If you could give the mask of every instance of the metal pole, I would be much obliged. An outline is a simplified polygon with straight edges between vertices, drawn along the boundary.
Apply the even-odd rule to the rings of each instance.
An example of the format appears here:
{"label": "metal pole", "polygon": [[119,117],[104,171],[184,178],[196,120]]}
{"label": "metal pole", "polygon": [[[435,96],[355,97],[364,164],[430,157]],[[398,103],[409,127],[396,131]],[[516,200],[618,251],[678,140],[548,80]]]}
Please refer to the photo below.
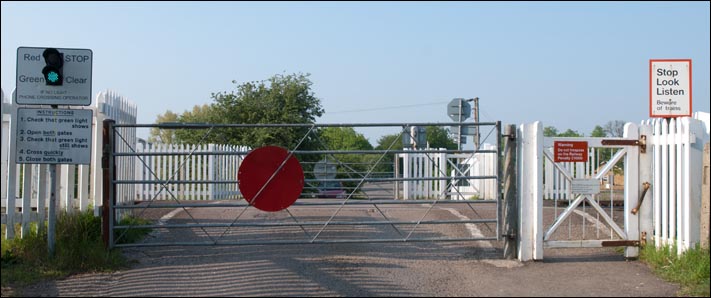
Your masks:
{"label": "metal pole", "polygon": [[502,177],[503,173],[502,150],[501,144],[502,138],[502,133],[501,122],[497,120],[496,131],[496,147],[497,152],[496,157],[496,181],[495,185],[496,189],[497,215],[496,229],[497,237],[501,240],[502,235],[501,231],[502,225],[501,226],[503,208],[502,207],[503,198],[502,187]]}
{"label": "metal pole", "polygon": [[50,178],[50,197],[48,209],[48,233],[47,237],[48,245],[49,256],[51,259],[54,255],[55,250],[56,218],[56,164],[49,164]]}
{"label": "metal pole", "polygon": [[106,249],[111,248],[112,242],[109,235],[113,233],[110,225],[109,208],[111,200],[111,177],[109,163],[110,147],[109,145],[110,123],[114,123],[115,120],[107,119],[103,121],[102,130],[102,185],[103,183],[102,192],[102,239]]}
{"label": "metal pole", "polygon": [[[49,170],[50,172],[50,197],[48,209],[48,226],[47,230],[48,236],[47,235],[49,257],[54,258],[55,248],[56,224],[56,196],[57,192],[56,185],[57,187],[56,178],[56,168],[57,164],[50,164]],[[57,105],[52,105],[51,108],[53,109],[57,109]]]}
{"label": "metal pole", "polygon": [[[479,123],[479,98],[475,96],[474,101],[474,123]],[[476,149],[480,148],[480,131],[479,126],[475,126],[474,136],[474,140],[475,148]]]}
{"label": "metal pole", "polygon": [[110,249],[114,247],[114,217],[115,189],[115,185],[114,181],[116,176],[114,164],[114,137],[113,132],[115,121],[111,119],[106,119],[103,121],[102,140],[102,174],[103,178],[102,219],[102,239],[106,248]]}
{"label": "metal pole", "polygon": [[462,112],[463,98],[460,98],[459,101],[459,112],[458,121],[459,125],[458,126],[458,130],[457,145],[458,145],[457,149],[460,150],[461,150],[461,135],[462,129],[461,125],[462,121]]}

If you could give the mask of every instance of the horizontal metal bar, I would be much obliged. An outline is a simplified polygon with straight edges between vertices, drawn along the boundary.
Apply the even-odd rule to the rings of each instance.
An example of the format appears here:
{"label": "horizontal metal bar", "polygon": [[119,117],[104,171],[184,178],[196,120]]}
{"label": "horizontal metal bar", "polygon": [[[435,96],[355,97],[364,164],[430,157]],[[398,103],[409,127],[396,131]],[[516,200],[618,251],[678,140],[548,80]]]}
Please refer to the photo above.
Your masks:
{"label": "horizontal metal bar", "polygon": [[605,139],[601,141],[601,144],[607,146],[635,146],[640,145],[640,141],[639,140],[627,139]]}
{"label": "horizontal metal bar", "polygon": [[[345,205],[404,205],[427,204],[432,204],[436,202],[438,204],[492,204],[496,203],[496,200],[357,200],[351,199],[345,202]],[[197,203],[175,204],[162,204],[146,206],[140,205],[126,205],[124,206],[118,205],[113,208],[117,209],[130,209],[153,208],[175,208],[218,207],[222,208],[229,207],[236,208],[249,206],[244,200],[239,203]],[[312,199],[301,199],[303,200],[294,202],[291,206],[333,206],[342,205],[343,201],[339,199],[333,199],[332,201],[316,202],[308,202],[304,200],[314,200]]]}
{"label": "horizontal metal bar", "polygon": [[639,246],[639,241],[631,240],[560,240],[554,241],[548,240],[544,242],[544,248],[589,248],[610,247],[625,246]]}
{"label": "horizontal metal bar", "polygon": [[399,154],[406,153],[415,154],[438,153],[444,153],[453,154],[462,153],[460,154],[468,153],[472,154],[479,153],[497,153],[497,150],[448,150],[426,149],[420,150],[323,150],[295,151],[291,151],[295,154],[376,154],[395,153]]}
{"label": "horizontal metal bar", "polygon": [[323,244],[346,243],[387,243],[398,242],[402,243],[407,242],[439,242],[470,241],[489,241],[498,240],[498,237],[481,237],[477,238],[411,238],[406,240],[401,238],[391,239],[328,239],[306,240],[283,240],[261,241],[226,241],[212,242],[208,241],[198,242],[173,242],[149,243],[114,244],[115,247],[146,247],[169,246],[202,246],[225,245],[239,246],[254,245],[283,245],[306,244]]}
{"label": "horizontal metal bar", "polygon": [[544,248],[597,248],[602,247],[602,240],[562,240],[556,241],[548,240],[544,242]]}
{"label": "horizontal metal bar", "polygon": [[[488,154],[497,153],[497,150],[442,150],[427,149],[423,150],[316,150],[302,151],[298,150],[289,152],[299,155],[314,154],[383,154],[387,153],[400,154],[404,153],[417,154],[437,153],[458,154],[473,154],[477,153]],[[243,155],[247,155],[250,151],[198,151],[194,152],[114,152],[113,155],[117,157],[128,156],[186,156],[190,155],[195,156],[204,156],[209,155],[220,156]]]}
{"label": "horizontal metal bar", "polygon": [[630,246],[640,246],[640,241],[636,240],[607,240],[602,242],[602,246],[605,247]]}
{"label": "horizontal metal bar", "polygon": [[[380,182],[403,181],[429,181],[457,179],[476,180],[497,179],[497,176],[455,176],[453,177],[438,177],[406,178],[344,178],[322,179],[304,179],[305,182],[359,182],[362,180],[366,182]],[[235,184],[239,182],[236,180],[113,180],[112,183],[119,184],[231,184]]]}
{"label": "horizontal metal bar", "polygon": [[112,182],[116,184],[238,184],[238,180],[113,180]]}
{"label": "horizontal metal bar", "polygon": [[[589,148],[618,148],[627,146],[631,146],[625,143],[631,139],[626,138],[592,137],[586,137],[582,138],[578,137],[544,137],[543,144],[544,147],[553,147],[555,142],[558,141],[570,142],[571,141],[586,141]],[[633,140],[639,142],[638,140]]]}
{"label": "horizontal metal bar", "polygon": [[448,176],[444,177],[424,177],[416,178],[418,177],[406,178],[344,178],[322,179],[305,179],[306,182],[358,182],[362,180],[366,182],[381,182],[404,181],[425,181],[452,180],[459,180],[463,179],[470,180],[476,180],[497,179],[497,176]]}
{"label": "horizontal metal bar", "polygon": [[321,222],[302,222],[298,223],[294,222],[242,223],[233,223],[235,224],[225,223],[195,224],[179,224],[147,225],[130,225],[114,226],[114,229],[124,229],[133,228],[137,229],[146,228],[194,228],[199,227],[203,228],[224,227],[278,227],[301,226],[313,226],[334,225],[389,225],[393,224],[404,225],[409,225],[418,224],[422,225],[431,224],[456,224],[479,223],[495,223],[497,219],[479,219],[477,220],[449,220],[417,221],[343,221]]}
{"label": "horizontal metal bar", "polygon": [[121,124],[117,123],[113,126],[117,128],[122,127],[151,128],[174,129],[182,128],[197,129],[220,128],[249,128],[272,127],[302,127],[306,128],[315,127],[391,127],[418,126],[496,126],[496,122],[476,122],[460,123],[456,122],[446,123],[430,123],[427,122],[423,123],[351,123],[339,124],[334,123],[324,124],[310,124],[306,123],[300,124],[221,124],[199,123],[170,123],[148,124]]}

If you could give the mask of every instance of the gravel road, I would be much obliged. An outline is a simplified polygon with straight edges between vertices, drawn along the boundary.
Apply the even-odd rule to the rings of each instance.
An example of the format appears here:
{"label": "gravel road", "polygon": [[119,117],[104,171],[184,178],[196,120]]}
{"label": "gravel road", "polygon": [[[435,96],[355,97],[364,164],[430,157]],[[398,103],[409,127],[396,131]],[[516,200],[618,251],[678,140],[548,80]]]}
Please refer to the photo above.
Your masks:
{"label": "gravel road", "polygon": [[[674,296],[679,287],[656,278],[642,262],[626,260],[612,248],[590,249],[547,249],[543,261],[524,263],[502,259],[501,242],[492,241],[471,241],[467,242],[421,242],[224,246],[174,246],[127,248],[122,251],[133,260],[132,268],[112,273],[80,274],[61,280],[37,284],[15,294],[26,296],[589,296]],[[230,222],[241,210],[237,208],[196,208],[172,213],[166,223],[191,222],[194,218],[202,222]],[[399,206],[381,209],[383,214],[371,207],[344,208],[337,219],[364,220],[388,216],[391,220],[410,213],[421,215],[427,206]],[[328,228],[322,235],[324,240],[332,237],[359,238],[374,234],[380,237],[397,237],[398,233],[409,231],[407,226],[396,226],[401,232],[388,225]],[[489,235],[492,226],[459,224],[424,226],[412,236],[443,235],[450,237]],[[224,237],[234,240],[304,237],[304,231],[297,227],[280,227],[261,232],[250,228],[230,230]],[[157,229],[145,242],[182,241],[209,238],[201,229]],[[471,210],[439,205],[430,211],[431,219],[486,218],[494,212],[493,208],[481,208],[476,214]],[[307,208],[290,208],[293,216],[301,221],[327,219],[333,210]],[[279,213],[265,213],[248,211],[239,220],[258,221],[291,220],[289,216]],[[225,230],[206,230],[213,238]],[[306,232],[313,236],[318,227],[308,227]]]}

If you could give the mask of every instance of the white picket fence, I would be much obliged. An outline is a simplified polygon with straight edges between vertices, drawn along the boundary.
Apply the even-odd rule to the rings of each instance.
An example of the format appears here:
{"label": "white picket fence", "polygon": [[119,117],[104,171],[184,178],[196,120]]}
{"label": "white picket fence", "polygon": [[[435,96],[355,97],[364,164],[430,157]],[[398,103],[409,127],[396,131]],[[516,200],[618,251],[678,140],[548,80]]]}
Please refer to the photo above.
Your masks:
{"label": "white picket fence", "polygon": [[[415,153],[418,151],[412,149],[413,153],[402,153],[397,155],[401,160],[403,167],[402,178],[422,177],[427,178],[441,178],[448,177],[447,164],[447,154],[443,153]],[[448,190],[448,180],[422,180],[420,181],[403,181],[403,199],[427,199],[432,198],[441,199],[446,198]]]}
{"label": "white picket fence", "polygon": [[[137,107],[114,92],[108,91],[103,94],[102,100],[97,101],[97,109],[101,117],[95,117],[96,121],[107,119],[114,119],[116,124],[136,124]],[[131,152],[137,143],[136,128],[130,127],[117,127],[114,137],[115,149],[118,152]],[[120,157],[115,160],[116,168],[116,180],[130,180],[134,179],[135,168],[136,164],[135,158],[126,158]],[[133,201],[133,197],[136,190],[134,184],[115,184],[116,194],[116,204],[127,204]],[[92,176],[96,179],[97,190],[101,190],[102,183],[101,179],[101,151],[93,151],[95,152],[92,166],[98,170],[97,174]],[[93,144],[100,150],[102,142],[100,133]],[[103,206],[102,202],[100,202],[95,198],[101,198],[101,193],[97,193],[94,197],[95,201],[95,206]],[[103,122],[97,122],[97,127],[101,127]]]}
{"label": "white picket fence", "polygon": [[704,144],[709,142],[709,113],[696,112],[693,118],[679,118],[668,121],[661,119],[650,120],[642,122],[642,126],[652,133],[647,139],[647,146],[652,152],[652,176],[653,220],[656,246],[669,245],[675,245],[680,253],[692,247],[700,241],[700,218],[703,169],[702,165]]}
{"label": "white picket fence", "polygon": [[[0,194],[5,211],[2,215],[2,223],[7,224],[6,233],[6,238],[14,238],[13,224],[21,222],[21,236],[27,235],[30,222],[37,222],[41,225],[45,220],[49,197],[49,167],[45,164],[15,164],[14,153],[9,150],[13,135],[12,112],[14,108],[10,100],[5,99],[3,91],[2,131],[2,148],[1,166],[2,176],[0,180],[2,187]],[[78,210],[84,211],[90,206],[94,206],[94,213],[98,216],[102,201],[102,180],[101,159],[102,121],[107,118],[115,119],[117,123],[136,123],[137,107],[125,98],[114,92],[106,90],[98,93],[94,102],[95,106],[81,107],[87,109],[92,109],[94,115],[92,123],[92,150],[91,165],[57,165],[57,202],[61,210],[72,212]],[[136,140],[135,128],[121,130],[127,142],[135,144]],[[123,177],[132,177],[133,171],[131,167],[131,171],[121,169],[119,173]],[[133,191],[131,186],[122,186],[117,191],[121,194]]]}
{"label": "white picket fence", "polygon": [[[403,167],[402,178],[450,178],[452,179],[431,180],[403,181],[403,199],[443,199],[464,200],[472,198],[485,199],[497,199],[496,179],[460,179],[456,176],[497,176],[497,159],[495,154],[489,153],[461,154],[431,153],[418,153],[415,149],[412,153],[402,153],[398,155]],[[481,144],[481,150],[496,150],[495,145],[487,144]]]}
{"label": "white picket fence", "polygon": [[[159,155],[148,155],[133,159],[137,162],[135,178],[149,183],[136,184],[135,200],[147,201],[152,200],[213,200],[236,199],[241,197],[237,182],[237,174],[242,161],[249,148],[236,146],[211,144],[201,145],[155,144],[149,143],[138,148],[136,153],[159,153]],[[169,181],[203,181],[203,183],[189,183],[183,184],[169,183],[164,186],[156,181]],[[202,154],[208,152],[213,152],[218,154]],[[205,183],[209,182],[225,182],[223,183]],[[230,152],[235,154],[220,154]],[[181,153],[189,155],[174,155]]]}

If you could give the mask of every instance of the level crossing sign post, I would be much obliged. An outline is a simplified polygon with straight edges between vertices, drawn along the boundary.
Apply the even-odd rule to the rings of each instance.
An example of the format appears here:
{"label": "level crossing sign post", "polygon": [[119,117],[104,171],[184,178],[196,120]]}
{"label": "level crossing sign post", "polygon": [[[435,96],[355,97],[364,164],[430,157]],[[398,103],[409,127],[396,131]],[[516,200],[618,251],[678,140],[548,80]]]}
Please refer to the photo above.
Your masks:
{"label": "level crossing sign post", "polygon": [[17,51],[16,74],[16,87],[13,101],[18,105],[49,105],[52,109],[42,108],[13,107],[14,154],[16,163],[32,164],[43,163],[49,164],[50,180],[50,197],[48,209],[48,247],[50,258],[54,255],[55,246],[56,212],[56,164],[90,164],[91,148],[91,130],[93,111],[82,109],[59,109],[58,106],[87,106],[91,104],[91,93],[93,52],[89,49],[45,48],[37,47],[19,47]]}

